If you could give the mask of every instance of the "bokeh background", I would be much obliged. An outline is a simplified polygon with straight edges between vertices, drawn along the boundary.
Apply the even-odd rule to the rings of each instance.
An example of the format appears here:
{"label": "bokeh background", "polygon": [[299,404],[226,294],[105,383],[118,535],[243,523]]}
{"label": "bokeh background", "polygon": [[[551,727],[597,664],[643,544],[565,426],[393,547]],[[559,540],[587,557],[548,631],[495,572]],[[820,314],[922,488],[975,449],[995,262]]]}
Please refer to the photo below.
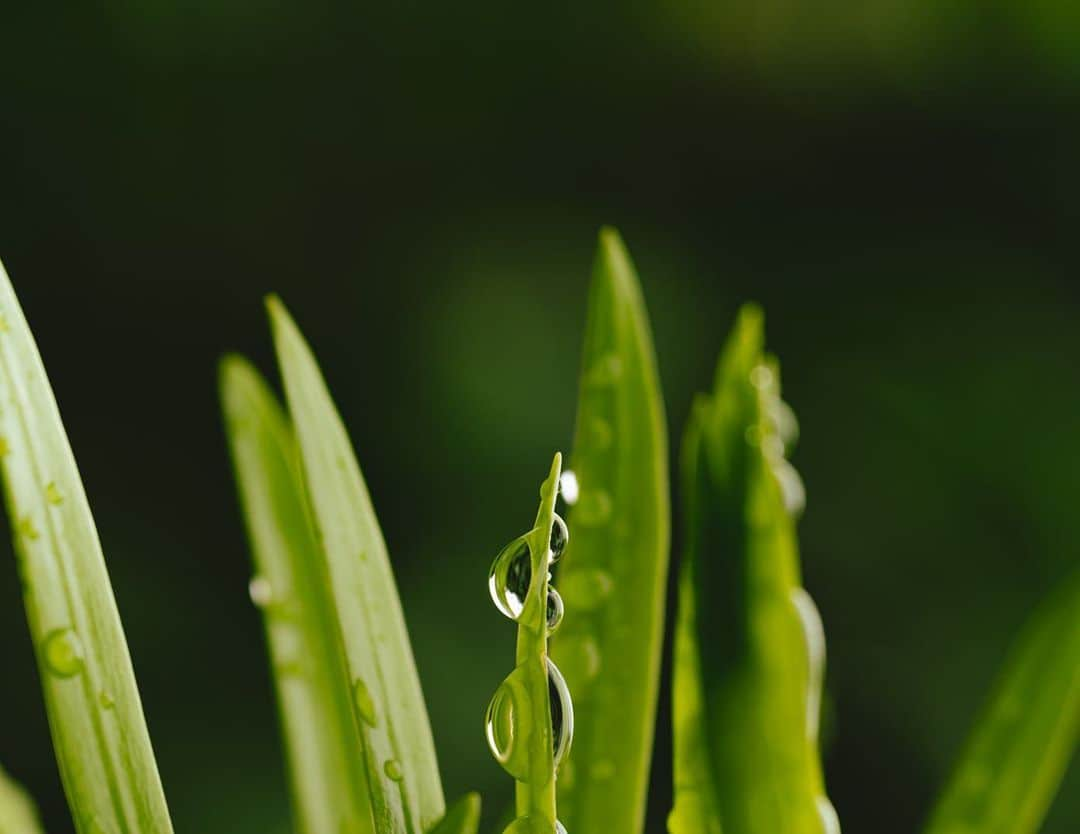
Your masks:
{"label": "bokeh background", "polygon": [[[552,448],[569,446],[591,253],[599,224],[617,224],[637,260],[654,327],[673,443],[741,301],[760,300],[804,434],[795,458],[810,492],[801,528],[806,583],[822,609],[830,646],[827,781],[847,832],[916,831],[1015,630],[1036,601],[1078,563],[1080,475],[1080,298],[1076,230],[1080,214],[1080,13],[1056,0],[668,2],[390,4],[115,0],[105,4],[4,4],[0,20],[0,247],[48,365],[98,520],[178,832],[288,832],[287,799],[260,623],[247,598],[248,560],[216,404],[215,363],[224,350],[241,350],[274,372],[261,295],[280,291],[313,343],[352,434],[391,549],[436,734],[448,795],[481,788],[490,817],[504,806],[511,784],[487,753],[480,726],[488,698],[509,667],[513,635],[486,598],[486,568],[496,549],[528,525]],[[53,758],[12,560],[0,560],[0,759],[35,793],[53,834],[72,831]],[[661,720],[649,830],[660,833],[670,799],[667,718]],[[1075,765],[1044,832],[1066,834],[1080,826],[1080,776]]]}

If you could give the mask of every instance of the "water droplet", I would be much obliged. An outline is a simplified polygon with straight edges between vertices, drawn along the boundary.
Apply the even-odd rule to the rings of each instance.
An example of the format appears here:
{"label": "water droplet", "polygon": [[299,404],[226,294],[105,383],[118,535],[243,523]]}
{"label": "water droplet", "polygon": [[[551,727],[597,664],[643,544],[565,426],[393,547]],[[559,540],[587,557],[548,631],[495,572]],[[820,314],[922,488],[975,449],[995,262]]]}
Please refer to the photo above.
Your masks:
{"label": "water droplet", "polygon": [[777,434],[787,448],[793,447],[799,438],[799,426],[797,417],[790,405],[778,397],[769,409],[769,416]]}
{"label": "water droplet", "polygon": [[523,610],[532,578],[531,554],[527,541],[522,537],[513,541],[501,550],[494,560],[489,575],[489,589],[493,602],[500,611],[511,619],[516,620]]}
{"label": "water droplet", "polygon": [[601,660],[599,649],[594,639],[586,635],[567,635],[558,637],[555,644],[555,650],[563,666],[570,670],[576,685],[589,682],[597,676],[600,670]]}
{"label": "water droplet", "polygon": [[560,671],[549,658],[547,662],[548,670],[549,697],[553,736],[553,758],[556,771],[572,745],[574,729],[574,711],[569,689]]}
{"label": "water droplet", "polygon": [[518,667],[500,684],[489,704],[485,720],[485,731],[490,750],[497,761],[513,778],[523,781],[528,778],[529,768],[528,750],[525,745],[517,743],[516,728],[518,722],[528,722],[530,718],[523,668]]}
{"label": "water droplet", "polygon": [[112,696],[107,691],[103,690],[99,694],[99,703],[102,708],[106,710],[110,710],[115,707],[115,702]]}
{"label": "water droplet", "polygon": [[769,367],[765,365],[758,365],[750,371],[750,381],[753,386],[760,391],[768,391],[772,389],[774,382],[774,375]]}
{"label": "water droplet", "polygon": [[357,679],[354,684],[353,689],[353,699],[358,714],[364,723],[374,727],[377,722],[377,715],[375,703],[367,686],[361,679]]}
{"label": "water droplet", "polygon": [[28,516],[24,516],[18,522],[16,526],[19,534],[23,537],[30,540],[39,540],[40,534],[34,523],[32,518]]}
{"label": "water droplet", "polygon": [[569,532],[565,522],[559,515],[554,515],[550,538],[550,562],[553,563],[559,560],[564,552],[569,540]]}
{"label": "water droplet", "polygon": [[571,470],[566,470],[561,473],[559,484],[560,493],[564,501],[568,506],[572,506],[577,502],[579,495],[579,485],[576,473]]}
{"label": "water droplet", "polygon": [[556,821],[556,834],[567,834],[566,829],[560,821]]}
{"label": "water droplet", "polygon": [[63,495],[62,495],[54,482],[50,482],[46,487],[45,491],[46,499],[51,505],[59,505],[63,503]]}
{"label": "water droplet", "polygon": [[48,633],[43,642],[42,651],[47,668],[55,675],[65,678],[75,676],[83,670],[83,648],[77,634],[71,628],[59,628]]}
{"label": "water droplet", "polygon": [[555,631],[561,623],[564,615],[564,605],[561,597],[555,588],[549,586],[548,593],[546,611],[546,617],[548,632],[549,634]]}
{"label": "water droplet", "polygon": [[248,588],[250,598],[255,605],[260,608],[266,608],[273,602],[273,589],[269,579],[261,575],[255,575],[249,582]]}
{"label": "water droplet", "polygon": [[806,496],[805,488],[801,477],[796,469],[787,461],[782,458],[773,462],[772,471],[779,484],[785,508],[793,516],[799,516],[805,508]]}
{"label": "water droplet", "polygon": [[613,583],[612,577],[606,572],[599,569],[585,568],[560,574],[560,589],[566,603],[576,611],[593,611],[600,607],[611,594]]}
{"label": "water droplet", "polygon": [[609,353],[602,357],[593,364],[585,375],[583,380],[586,385],[599,387],[611,385],[618,381],[622,374],[622,364],[621,359],[616,353]]}
{"label": "water droplet", "polygon": [[599,526],[607,523],[611,515],[612,509],[612,499],[606,491],[599,489],[585,490],[581,495],[573,517],[575,522],[584,526]]}
{"label": "water droplet", "polygon": [[384,771],[387,777],[395,782],[399,782],[403,780],[404,776],[400,763],[394,759],[388,759],[384,764]]}

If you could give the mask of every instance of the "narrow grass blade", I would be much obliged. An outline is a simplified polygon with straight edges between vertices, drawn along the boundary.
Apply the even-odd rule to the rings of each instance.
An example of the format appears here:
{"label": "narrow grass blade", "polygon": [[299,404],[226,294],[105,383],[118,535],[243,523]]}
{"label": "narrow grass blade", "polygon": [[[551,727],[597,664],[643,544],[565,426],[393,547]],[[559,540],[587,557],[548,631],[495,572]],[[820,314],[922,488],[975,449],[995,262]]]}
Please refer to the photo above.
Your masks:
{"label": "narrow grass blade", "polygon": [[932,815],[926,834],[1033,834],[1038,831],[1077,746],[1080,729],[1080,573],[1038,608],[1024,627],[1006,661],[990,697],[972,731],[965,750]]}
{"label": "narrow grass blade", "polygon": [[654,732],[670,539],[670,518],[666,426],[649,324],[634,268],[616,231],[602,230],[591,286],[572,465],[581,493],[569,514],[570,542],[559,568],[558,585],[566,606],[565,620],[552,641],[552,655],[574,695],[577,721],[574,747],[559,776],[559,815],[569,831],[636,834],[642,829]]}
{"label": "narrow grass blade", "polygon": [[377,834],[396,832],[419,834],[443,816],[445,807],[430,726],[386,548],[366,486],[345,429],[310,349],[282,304],[271,297],[268,308],[291,416],[299,442],[304,473],[317,530],[324,547],[328,579],[335,603],[348,673],[367,718],[360,723]]}
{"label": "narrow grass blade", "polygon": [[374,831],[365,773],[362,767],[364,753],[357,721],[363,719],[366,702],[354,700],[343,652],[335,602],[326,579],[322,552],[312,524],[300,467],[299,450],[291,425],[267,385],[249,363],[238,357],[228,357],[221,365],[220,386],[229,437],[256,573],[251,585],[252,598],[261,608],[271,657],[288,759],[297,829],[304,834],[369,834]]}
{"label": "narrow grass blade", "polygon": [[42,831],[34,805],[27,793],[0,768],[0,834],[41,834]]}
{"label": "narrow grass blade", "polygon": [[0,452],[6,496],[25,593],[25,607],[38,662],[54,744],[67,797],[80,834],[163,834],[172,830],[140,703],[127,647],[89,506],[46,374],[9,280],[0,266]]}
{"label": "narrow grass blade", "polygon": [[675,805],[669,826],[673,834],[727,834],[831,834],[840,828],[824,791],[817,739],[825,639],[815,607],[801,585],[793,516],[801,501],[801,482],[783,456],[784,438],[792,429],[789,413],[780,401],[777,363],[764,355],[762,319],[757,308],[744,308],[719,363],[715,390],[696,404],[684,449],[684,474],[687,498],[688,544],[681,576],[674,693]]}
{"label": "narrow grass blade", "polygon": [[429,834],[476,834],[479,826],[481,810],[481,797],[475,793],[468,793],[450,806],[443,818],[431,828]]}

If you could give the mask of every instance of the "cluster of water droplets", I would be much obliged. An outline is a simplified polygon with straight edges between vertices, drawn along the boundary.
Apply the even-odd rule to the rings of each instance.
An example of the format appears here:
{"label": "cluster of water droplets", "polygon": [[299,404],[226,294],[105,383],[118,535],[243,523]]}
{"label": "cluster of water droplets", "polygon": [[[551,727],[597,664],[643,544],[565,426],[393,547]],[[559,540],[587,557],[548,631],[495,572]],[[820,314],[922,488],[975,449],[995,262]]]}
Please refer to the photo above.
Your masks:
{"label": "cluster of water droplets", "polygon": [[[499,686],[488,707],[485,723],[486,737],[493,756],[511,776],[520,781],[529,779],[529,758],[521,727],[534,719],[526,669],[520,665]],[[517,622],[524,611],[533,579],[531,546],[527,534],[512,541],[499,551],[492,564],[489,575],[489,591],[496,608],[509,619]],[[554,767],[557,771],[572,743],[574,724],[573,705],[565,679],[554,663],[546,658]],[[569,532],[564,519],[555,514],[549,537],[547,564],[549,568],[561,558],[569,541]],[[558,591],[548,584],[545,613],[547,635],[552,634],[561,624],[564,614],[564,603]],[[539,834],[545,827],[529,817],[520,817],[503,834]],[[564,472],[558,485],[564,499],[570,505],[577,499],[577,483],[572,472]],[[566,834],[564,826],[556,820],[556,834]],[[549,583],[552,577],[550,572],[546,575]]]}
{"label": "cluster of water droplets", "polygon": [[794,516],[800,515],[805,507],[806,494],[802,479],[798,472],[785,456],[798,439],[799,429],[797,419],[792,409],[780,396],[778,381],[772,368],[765,364],[755,367],[750,374],[750,382],[759,393],[765,415],[764,426],[751,426],[747,438],[752,444],[761,446],[764,455],[778,483],[785,506],[789,513]]}

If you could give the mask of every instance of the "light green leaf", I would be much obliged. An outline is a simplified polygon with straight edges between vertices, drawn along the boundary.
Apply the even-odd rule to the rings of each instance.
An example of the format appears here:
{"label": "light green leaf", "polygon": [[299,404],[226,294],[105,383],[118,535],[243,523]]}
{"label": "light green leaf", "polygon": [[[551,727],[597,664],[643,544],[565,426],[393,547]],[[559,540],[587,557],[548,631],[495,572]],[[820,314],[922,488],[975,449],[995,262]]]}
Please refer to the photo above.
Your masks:
{"label": "light green leaf", "polygon": [[0,767],[0,834],[41,834],[42,829],[33,802],[23,788],[17,784]]}
{"label": "light green leaf", "polygon": [[355,702],[345,662],[334,597],[327,581],[323,554],[312,524],[300,466],[299,450],[293,431],[276,399],[254,368],[240,357],[228,357],[221,365],[221,393],[230,443],[256,571],[251,586],[252,597],[262,610],[287,750],[297,828],[305,834],[367,834],[374,832],[358,720],[363,720],[364,701]]}
{"label": "light green leaf", "polygon": [[569,831],[637,834],[642,829],[649,778],[662,644],[670,534],[670,517],[666,425],[648,319],[633,265],[616,231],[602,230],[590,294],[572,464],[581,494],[569,514],[570,543],[558,569],[557,584],[566,606],[564,622],[552,640],[552,657],[565,676],[576,704],[576,734],[573,748],[559,775],[559,814]]}
{"label": "light green leaf", "polygon": [[763,354],[762,314],[754,307],[744,308],[719,363],[714,392],[696,403],[684,446],[683,475],[687,499],[688,543],[680,580],[680,609],[676,634],[674,703],[675,805],[669,824],[672,834],[832,834],[840,829],[831,805],[825,796],[817,740],[825,639],[815,607],[801,586],[793,514],[801,506],[802,488],[797,475],[784,458],[784,435],[793,435],[790,413],[780,401],[777,364]]}
{"label": "light green leaf", "polygon": [[386,548],[366,486],[345,429],[310,349],[286,310],[277,298],[270,298],[268,306],[289,409],[299,443],[304,474],[314,518],[325,553],[327,575],[335,603],[348,674],[372,720],[360,721],[370,795],[378,834],[420,834],[444,815],[445,807],[430,726]]}
{"label": "light green leaf", "polygon": [[172,829],[138,694],[127,647],[89,506],[43,365],[7,275],[0,266],[0,451],[7,505],[15,537],[28,620],[40,671],[51,730],[66,793],[79,834],[165,834]]}
{"label": "light green leaf", "polygon": [[481,797],[475,793],[468,793],[451,805],[442,819],[430,830],[429,834],[476,834],[479,826],[481,810]]}
{"label": "light green leaf", "polygon": [[1023,629],[1008,656],[991,695],[971,733],[965,749],[931,817],[926,834],[1033,834],[1038,830],[1076,748],[1080,731],[1080,573],[1038,608]]}

